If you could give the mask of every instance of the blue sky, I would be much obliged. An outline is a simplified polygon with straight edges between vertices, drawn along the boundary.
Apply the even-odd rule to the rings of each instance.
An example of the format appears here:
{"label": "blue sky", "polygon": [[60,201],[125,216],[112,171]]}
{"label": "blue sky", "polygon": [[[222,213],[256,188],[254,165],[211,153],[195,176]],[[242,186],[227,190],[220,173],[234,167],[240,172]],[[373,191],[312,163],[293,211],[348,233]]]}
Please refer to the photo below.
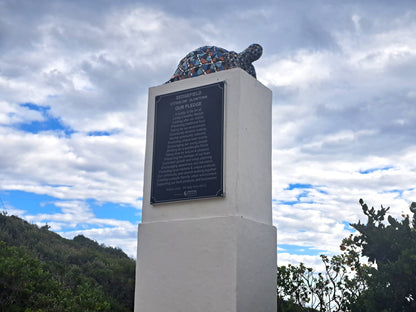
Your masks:
{"label": "blue sky", "polygon": [[134,258],[136,251],[137,225],[140,221],[148,88],[162,84],[170,78],[181,58],[199,46],[214,45],[239,52],[253,43],[261,44],[265,52],[255,64],[258,80],[273,91],[273,208],[273,221],[278,230],[278,264],[302,262],[315,267],[320,263],[319,254],[337,254],[342,239],[351,233],[350,223],[363,218],[358,201],[361,197],[373,206],[391,206],[390,212],[397,217],[407,210],[410,203],[416,200],[416,122],[416,70],[416,1],[333,1],[327,0],[299,1],[144,1],[53,1],[5,0],[0,3],[0,183],[1,209],[40,225],[49,224],[51,229],[68,238],[81,233],[104,244],[120,247]]}

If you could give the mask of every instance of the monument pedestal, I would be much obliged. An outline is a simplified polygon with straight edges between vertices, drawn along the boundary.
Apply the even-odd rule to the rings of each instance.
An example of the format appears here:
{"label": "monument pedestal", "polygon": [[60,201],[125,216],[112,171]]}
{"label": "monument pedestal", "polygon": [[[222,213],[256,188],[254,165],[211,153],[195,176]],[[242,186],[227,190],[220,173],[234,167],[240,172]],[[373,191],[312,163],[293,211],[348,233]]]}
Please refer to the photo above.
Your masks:
{"label": "monument pedestal", "polygon": [[[149,93],[148,122],[145,164],[142,222],[139,226],[136,277],[135,312],[200,312],[216,311],[229,312],[276,311],[276,230],[272,223],[271,186],[271,91],[241,69],[233,69],[150,88]],[[155,126],[155,100],[158,96],[224,81],[224,124],[223,167],[222,172],[224,196],[204,199],[192,199],[151,205],[152,172]],[[204,105],[209,106],[209,97]],[[166,127],[172,125],[158,125]]]}

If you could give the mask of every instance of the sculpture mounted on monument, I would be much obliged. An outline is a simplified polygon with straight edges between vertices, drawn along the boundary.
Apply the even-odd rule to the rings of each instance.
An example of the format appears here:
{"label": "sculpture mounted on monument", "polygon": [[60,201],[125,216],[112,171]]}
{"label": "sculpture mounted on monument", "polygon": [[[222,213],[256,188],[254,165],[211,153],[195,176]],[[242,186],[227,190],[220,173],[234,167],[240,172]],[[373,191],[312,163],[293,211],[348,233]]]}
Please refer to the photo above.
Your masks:
{"label": "sculpture mounted on monument", "polygon": [[247,72],[255,78],[256,78],[256,74],[255,69],[252,63],[261,57],[263,49],[260,44],[252,44],[246,49],[239,53],[214,46],[207,46],[201,47],[187,54],[180,62],[176,70],[171,78],[167,83],[208,74],[224,70],[235,68],[241,68]]}

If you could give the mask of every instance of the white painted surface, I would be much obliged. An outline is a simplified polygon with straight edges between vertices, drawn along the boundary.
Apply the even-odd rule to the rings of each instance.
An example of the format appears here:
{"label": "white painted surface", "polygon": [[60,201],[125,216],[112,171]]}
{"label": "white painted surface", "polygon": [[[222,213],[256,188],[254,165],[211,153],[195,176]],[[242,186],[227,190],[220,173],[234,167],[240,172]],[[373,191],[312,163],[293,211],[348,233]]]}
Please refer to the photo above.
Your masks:
{"label": "white painted surface", "polygon": [[[276,230],[272,223],[271,184],[271,91],[241,69],[235,69],[150,88],[149,97],[142,222],[139,226],[136,277],[135,312],[208,312],[212,311],[231,312],[263,312],[276,311]],[[150,198],[154,119],[154,106],[155,96],[213,83],[225,80],[224,175],[225,197],[151,205]]]}
{"label": "white painted surface", "polygon": [[232,216],[191,220],[155,222],[139,224],[135,312],[205,312],[210,311],[233,312],[263,312],[276,311],[276,232],[275,227],[239,217]]}
{"label": "white painted surface", "polygon": [[[272,225],[271,194],[271,117],[272,95],[270,90],[244,71],[240,69],[233,69],[154,87],[149,89],[149,98],[145,163],[143,200],[142,223],[148,222],[220,216],[240,216],[263,223]],[[163,94],[180,91],[198,86],[211,84],[220,81],[225,81],[224,122],[224,186],[225,198],[205,199],[154,205],[150,205],[150,198],[152,166],[155,96]]]}

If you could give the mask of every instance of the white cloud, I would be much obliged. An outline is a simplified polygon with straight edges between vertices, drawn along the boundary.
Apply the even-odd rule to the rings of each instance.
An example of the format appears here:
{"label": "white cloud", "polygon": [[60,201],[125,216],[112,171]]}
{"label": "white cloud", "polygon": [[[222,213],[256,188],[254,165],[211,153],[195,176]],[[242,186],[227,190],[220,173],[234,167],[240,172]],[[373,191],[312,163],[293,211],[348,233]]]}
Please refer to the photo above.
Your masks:
{"label": "white cloud", "polygon": [[288,253],[279,253],[278,255],[277,262],[278,266],[286,266],[290,264],[294,265],[298,265],[302,263],[318,272],[323,272],[325,268],[320,257],[318,256],[299,255],[295,255]]}
{"label": "white cloud", "polygon": [[[1,3],[0,25],[3,30],[0,61],[0,190],[18,190],[51,196],[68,201],[60,214],[54,215],[51,225],[58,232],[67,225],[87,222],[94,227],[81,232],[101,242],[122,246],[131,255],[135,254],[133,226],[110,219],[102,220],[94,217],[85,202],[87,198],[141,208],[142,185],[148,88],[168,80],[180,59],[198,46],[212,44],[239,51],[256,41],[264,45],[264,55],[255,65],[259,80],[273,90],[273,198],[277,201],[273,208],[274,223],[279,227],[278,242],[336,252],[341,239],[348,233],[342,222],[356,222],[362,215],[357,199],[362,198],[378,208],[380,204],[390,206],[394,216],[399,216],[415,198],[414,176],[416,151],[414,141],[416,112],[414,84],[416,80],[416,29],[414,4],[404,2],[391,7],[383,3],[345,3],[335,8],[320,1],[307,5],[303,3],[224,3],[220,12],[192,4],[188,1],[169,3],[155,0],[147,5],[124,1],[113,4],[56,1],[52,7],[48,1],[18,1]],[[16,124],[47,120],[49,115],[74,131],[70,136],[60,130],[29,133],[17,129]],[[316,257],[286,254],[278,256],[285,261],[298,261],[317,266],[320,260]],[[48,109],[47,115],[19,104],[32,103]],[[289,184],[311,185],[306,189],[289,189]],[[92,132],[108,132],[111,136],[88,136]],[[364,174],[359,171],[390,167]],[[46,217],[47,213],[32,218]]]}
{"label": "white cloud", "polygon": [[29,123],[35,121],[44,121],[45,119],[41,112],[29,109],[28,107],[22,106],[13,105],[7,102],[0,101],[0,126],[3,125],[9,126],[14,124],[25,123]]}
{"label": "white cloud", "polygon": [[92,229],[75,231],[67,232],[58,232],[61,236],[71,239],[78,235],[83,235],[100,243],[104,244],[108,246],[120,248],[130,257],[135,259],[137,255],[137,226],[129,223],[125,225],[120,227],[104,228],[96,228]]}
{"label": "white cloud", "polygon": [[306,86],[315,85],[330,78],[331,72],[329,57],[333,57],[329,54],[320,52],[310,52],[301,50],[289,58],[273,60],[265,60],[268,64],[267,68],[262,68],[264,74],[260,80],[266,85],[272,87],[289,87],[302,88]]}
{"label": "white cloud", "polygon": [[144,141],[136,136],[115,135],[109,136],[91,137],[83,135],[74,135],[70,138],[59,136],[53,133],[45,133],[37,134],[3,131],[0,135],[0,149],[8,152],[0,154],[0,162],[3,169],[0,184],[3,189],[24,190],[38,194],[46,194],[63,199],[81,199],[94,198],[100,201],[127,203],[134,206],[138,205],[137,198],[141,196],[142,188],[142,182],[139,177],[143,169],[144,153]]}
{"label": "white cloud", "polygon": [[34,215],[27,211],[23,211],[14,209],[7,209],[9,213],[17,214],[32,223],[41,226],[48,224],[52,230],[57,232],[64,237],[71,239],[78,235],[83,235],[106,245],[123,249],[130,257],[136,258],[137,234],[137,224],[122,220],[101,218],[96,217],[91,208],[85,201],[76,200],[62,201],[49,203],[60,209],[61,212],[51,213],[41,213]]}

